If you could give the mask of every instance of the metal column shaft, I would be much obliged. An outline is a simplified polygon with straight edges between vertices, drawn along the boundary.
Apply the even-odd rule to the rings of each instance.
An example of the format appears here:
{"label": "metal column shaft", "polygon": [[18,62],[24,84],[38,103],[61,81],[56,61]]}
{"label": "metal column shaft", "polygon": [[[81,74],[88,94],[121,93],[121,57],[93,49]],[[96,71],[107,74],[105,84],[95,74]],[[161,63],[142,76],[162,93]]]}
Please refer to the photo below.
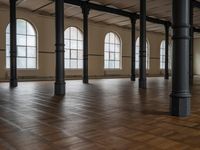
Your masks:
{"label": "metal column shaft", "polygon": [[56,55],[56,74],[55,91],[55,95],[65,95],[65,73],[64,60],[65,62],[64,55],[64,1],[62,0],[57,0],[55,1],[56,21]]}
{"label": "metal column shaft", "polygon": [[16,0],[10,0],[10,87],[17,87],[18,83],[17,82],[17,52],[16,35]]}
{"label": "metal column shaft", "polygon": [[190,96],[191,98],[189,87],[189,53],[190,45],[189,47],[190,35],[190,26],[189,22],[190,12],[190,0],[173,0],[173,42],[173,64],[172,79],[171,110],[171,114],[175,116],[179,116],[184,117],[189,115],[190,113]]}
{"label": "metal column shaft", "polygon": [[146,0],[140,0],[140,69],[139,88],[146,89]]}

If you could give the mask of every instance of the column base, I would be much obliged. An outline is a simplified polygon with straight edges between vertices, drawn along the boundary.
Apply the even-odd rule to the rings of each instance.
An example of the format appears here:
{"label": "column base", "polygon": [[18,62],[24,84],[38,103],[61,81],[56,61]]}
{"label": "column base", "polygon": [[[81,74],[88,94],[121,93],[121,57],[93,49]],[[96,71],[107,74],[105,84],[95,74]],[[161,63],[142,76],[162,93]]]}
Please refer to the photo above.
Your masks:
{"label": "column base", "polygon": [[165,80],[169,80],[169,76],[165,76]]}
{"label": "column base", "polygon": [[18,85],[18,84],[17,80],[10,80],[10,87],[13,88],[17,87]]}
{"label": "column base", "polygon": [[83,82],[84,84],[88,84],[89,82],[88,78],[83,78]]}
{"label": "column base", "polygon": [[180,93],[178,94],[171,94],[171,102],[170,111],[172,116],[186,117],[190,115],[190,99],[191,97],[189,93],[188,94],[186,93],[180,94]]}
{"label": "column base", "polygon": [[63,83],[55,83],[55,95],[60,96],[66,95],[65,94],[65,82]]}
{"label": "column base", "polygon": [[136,81],[135,76],[131,76],[131,81],[135,81],[135,79]]}
{"label": "column base", "polygon": [[139,79],[139,88],[144,89],[146,89],[146,79]]}

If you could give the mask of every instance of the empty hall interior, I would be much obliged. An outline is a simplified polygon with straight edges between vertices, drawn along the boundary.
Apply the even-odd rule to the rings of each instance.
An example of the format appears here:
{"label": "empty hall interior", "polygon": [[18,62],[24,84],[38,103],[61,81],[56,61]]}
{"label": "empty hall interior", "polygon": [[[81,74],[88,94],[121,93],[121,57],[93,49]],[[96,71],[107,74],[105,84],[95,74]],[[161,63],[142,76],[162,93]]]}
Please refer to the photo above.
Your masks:
{"label": "empty hall interior", "polygon": [[7,150],[131,150],[200,150],[200,92],[200,19],[200,0],[74,0],[0,0],[0,150]]}

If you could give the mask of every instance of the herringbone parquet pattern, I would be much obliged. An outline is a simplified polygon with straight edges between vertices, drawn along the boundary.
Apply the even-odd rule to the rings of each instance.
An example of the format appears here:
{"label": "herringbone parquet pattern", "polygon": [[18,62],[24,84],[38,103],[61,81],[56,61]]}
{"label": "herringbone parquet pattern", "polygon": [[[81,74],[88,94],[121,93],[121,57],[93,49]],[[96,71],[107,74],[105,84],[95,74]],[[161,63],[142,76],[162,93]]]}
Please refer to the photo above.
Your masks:
{"label": "herringbone parquet pattern", "polygon": [[132,82],[128,79],[126,79],[91,80],[89,85],[82,84],[82,81],[67,81],[66,88],[66,96],[62,98],[53,96],[53,82],[21,82],[16,89],[10,89],[8,83],[0,83],[0,150],[52,150],[62,149],[65,150],[154,150],[160,150],[164,149],[171,150],[195,150],[200,149],[200,80],[195,78],[195,84],[193,88],[192,109],[192,115],[187,118],[179,118],[169,116],[169,95],[171,91],[171,85],[170,81],[166,81],[162,78],[150,78],[148,81],[148,90],[138,90],[138,82]]}

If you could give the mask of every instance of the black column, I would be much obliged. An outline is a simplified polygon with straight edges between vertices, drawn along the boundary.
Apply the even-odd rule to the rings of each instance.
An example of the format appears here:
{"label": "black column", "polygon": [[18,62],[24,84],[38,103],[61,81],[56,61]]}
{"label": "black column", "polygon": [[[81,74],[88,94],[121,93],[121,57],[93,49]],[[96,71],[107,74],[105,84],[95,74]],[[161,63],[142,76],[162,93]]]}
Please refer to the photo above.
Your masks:
{"label": "black column", "polygon": [[136,23],[136,19],[137,18],[133,17],[131,19],[132,29],[131,29],[132,43],[132,49],[131,64],[131,81],[135,81],[135,52],[136,54],[135,49],[136,48],[135,41],[135,31]]}
{"label": "black column", "polygon": [[55,17],[56,23],[55,21],[56,31],[56,74],[55,91],[55,95],[64,95],[65,93],[65,78],[64,56],[64,0],[56,0],[55,3],[56,19]]}
{"label": "black column", "polygon": [[84,35],[83,40],[84,38],[83,44],[83,48],[84,52],[83,57],[83,83],[86,83],[87,85],[88,81],[88,20],[89,10],[90,10],[88,6],[88,2],[84,2],[82,6],[80,7],[82,7],[83,19],[83,35],[84,33],[83,37]]}
{"label": "black column", "polygon": [[189,19],[190,15],[190,0],[173,0],[173,53],[173,64],[172,79],[171,110],[171,114],[175,116],[183,116],[181,117],[188,116],[190,113],[190,97],[191,97],[189,89],[189,51],[190,29]]}
{"label": "black column", "polygon": [[193,27],[193,5],[191,0],[190,5],[190,28],[191,26],[190,31],[190,54],[189,55],[190,63],[189,67],[190,65],[189,69],[190,75],[189,80],[190,78],[190,85],[193,85],[193,40],[194,36]]}
{"label": "black column", "polygon": [[140,73],[139,84],[139,88],[141,88],[145,89],[146,87],[146,0],[140,0]]}
{"label": "black column", "polygon": [[16,36],[16,0],[10,0],[10,87],[17,87],[18,83],[17,82],[17,53]]}
{"label": "black column", "polygon": [[169,57],[169,25],[167,22],[165,25],[165,79],[169,79],[169,67],[168,69],[169,59],[168,61]]}

